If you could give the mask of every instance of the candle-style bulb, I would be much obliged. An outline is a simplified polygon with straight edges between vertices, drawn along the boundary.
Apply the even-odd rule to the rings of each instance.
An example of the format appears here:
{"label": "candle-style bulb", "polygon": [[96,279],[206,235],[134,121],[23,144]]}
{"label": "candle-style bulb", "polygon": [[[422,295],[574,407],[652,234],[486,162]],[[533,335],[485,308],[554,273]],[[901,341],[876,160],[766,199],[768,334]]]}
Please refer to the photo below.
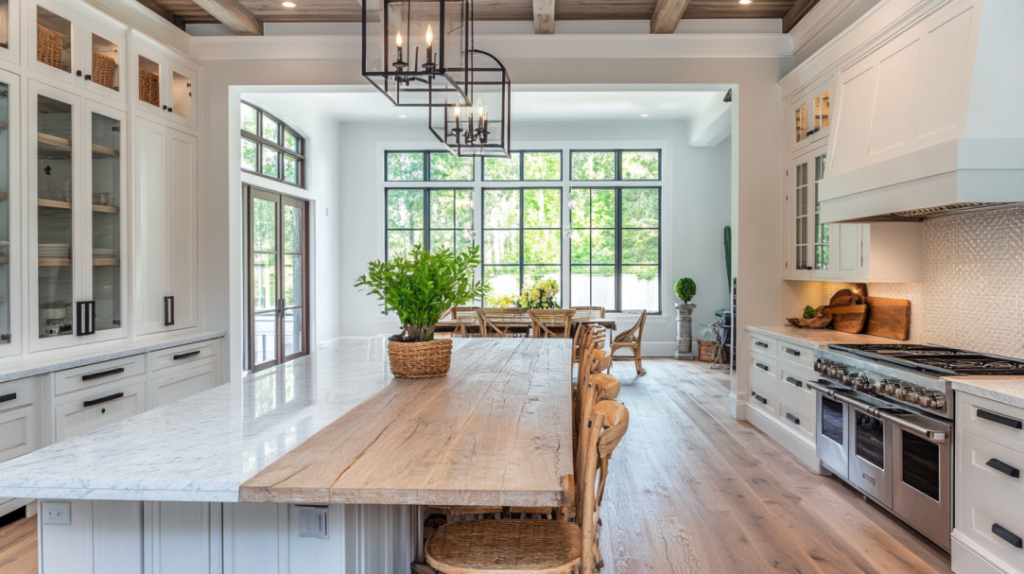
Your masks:
{"label": "candle-style bulb", "polygon": [[457,105],[454,106],[454,114],[457,118],[460,117],[461,109],[461,107]]}
{"label": "candle-style bulb", "polygon": [[400,32],[396,32],[396,43],[397,47],[401,48],[403,45],[403,40],[402,36]]}
{"label": "candle-style bulb", "polygon": [[434,37],[433,33],[432,26],[428,24],[428,27],[426,33],[426,44],[428,48],[432,46],[433,38]]}

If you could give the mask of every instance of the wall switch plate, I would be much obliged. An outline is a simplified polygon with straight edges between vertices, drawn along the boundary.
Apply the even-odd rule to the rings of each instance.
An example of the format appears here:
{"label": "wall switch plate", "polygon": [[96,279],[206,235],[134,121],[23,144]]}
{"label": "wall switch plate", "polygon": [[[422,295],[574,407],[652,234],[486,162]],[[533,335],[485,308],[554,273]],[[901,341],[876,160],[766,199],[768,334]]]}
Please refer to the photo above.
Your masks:
{"label": "wall switch plate", "polygon": [[71,525],[71,502],[43,502],[41,512],[44,525]]}
{"label": "wall switch plate", "polygon": [[328,539],[328,506],[312,506],[302,505],[297,507],[299,508],[299,538],[311,538]]}

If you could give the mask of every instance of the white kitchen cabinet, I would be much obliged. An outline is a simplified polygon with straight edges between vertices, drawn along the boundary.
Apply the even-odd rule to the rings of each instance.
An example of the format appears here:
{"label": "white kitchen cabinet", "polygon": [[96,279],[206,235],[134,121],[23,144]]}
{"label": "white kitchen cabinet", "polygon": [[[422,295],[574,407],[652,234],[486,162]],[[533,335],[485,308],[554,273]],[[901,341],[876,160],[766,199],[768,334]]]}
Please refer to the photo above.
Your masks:
{"label": "white kitchen cabinet", "polygon": [[0,39],[0,58],[14,65],[20,64],[21,12],[21,2],[7,0],[0,3]]}
{"label": "white kitchen cabinet", "polygon": [[126,100],[124,89],[125,75],[122,63],[127,28],[119,23],[79,4],[70,5],[56,0],[31,0],[25,4],[30,16],[26,20],[25,35],[36,41],[28,42],[28,66],[31,70],[84,91],[123,110]]}
{"label": "white kitchen cabinet", "polygon": [[197,109],[195,105],[198,74],[192,65],[177,57],[140,35],[135,35],[133,39],[133,54],[134,100],[137,109],[163,121],[193,129],[197,129]]}
{"label": "white kitchen cabinet", "polygon": [[131,417],[146,410],[146,382],[145,375],[138,377],[125,379],[82,391],[61,400],[55,406],[53,419],[54,423],[53,429],[55,442],[59,442]]}
{"label": "white kitchen cabinet", "polygon": [[813,83],[799,91],[797,95],[789,100],[789,112],[786,125],[789,126],[787,139],[790,143],[790,151],[795,154],[816,144],[828,138],[831,122],[831,97],[833,89],[834,79],[830,74],[826,79]]}
{"label": "white kitchen cabinet", "polygon": [[[37,387],[37,377],[0,383],[0,462],[8,461],[33,451],[40,447],[42,435],[41,408]],[[0,517],[25,505],[29,500],[0,498]]]}
{"label": "white kitchen cabinet", "polygon": [[35,351],[116,339],[125,337],[123,287],[126,282],[120,254],[127,252],[125,219],[121,215],[126,179],[121,153],[125,148],[122,128],[126,119],[123,112],[32,79],[29,84],[29,138],[35,145],[29,159],[29,200],[33,214],[29,219],[30,261],[34,264],[30,274],[30,347]]}
{"label": "white kitchen cabinet", "polygon": [[137,333],[141,335],[196,326],[198,322],[197,309],[197,177],[198,145],[195,137],[143,117],[135,119],[135,179],[136,201],[135,313]]}
{"label": "white kitchen cabinet", "polygon": [[22,207],[23,195],[20,176],[21,138],[22,112],[21,105],[20,79],[15,75],[0,69],[0,358],[21,353],[24,338],[21,333],[14,334],[22,316],[20,271],[22,262],[22,230],[20,211]]}
{"label": "white kitchen cabinet", "polygon": [[832,258],[833,246],[832,225],[821,223],[819,216],[818,184],[824,176],[825,156],[825,146],[818,147],[792,161],[786,173],[785,211],[786,215],[786,248],[785,277],[793,279],[819,280],[833,277]]}

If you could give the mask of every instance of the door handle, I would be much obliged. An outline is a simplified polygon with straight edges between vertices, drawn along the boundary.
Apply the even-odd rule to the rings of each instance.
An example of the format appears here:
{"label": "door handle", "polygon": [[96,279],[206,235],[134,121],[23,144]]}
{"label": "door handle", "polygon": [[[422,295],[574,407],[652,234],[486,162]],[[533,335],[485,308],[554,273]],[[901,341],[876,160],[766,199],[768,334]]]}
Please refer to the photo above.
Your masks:
{"label": "door handle", "polygon": [[[1020,470],[995,458],[986,461],[986,465],[1013,478],[1020,478]],[[2,401],[1,397],[0,401]]]}
{"label": "door handle", "polygon": [[125,370],[122,366],[118,368],[112,369],[105,371],[84,375],[81,377],[82,381],[88,381],[113,375],[118,374],[125,372]]}
{"label": "door handle", "polygon": [[1011,545],[1019,549],[1024,548],[1024,539],[997,523],[993,524],[991,529],[994,534]]}
{"label": "door handle", "polygon": [[1024,428],[1024,421],[1019,420],[981,409],[977,409],[977,417],[993,422],[1016,429],[1020,429]]}
{"label": "door handle", "polygon": [[164,326],[170,326],[174,325],[175,319],[175,311],[174,296],[166,296],[164,299]]}
{"label": "door handle", "polygon": [[76,304],[77,316],[77,320],[76,335],[81,336],[95,334],[95,301],[83,301]]}
{"label": "door handle", "polygon": [[83,407],[89,407],[119,399],[124,397],[124,392],[118,392],[102,398],[86,401],[84,401]]}

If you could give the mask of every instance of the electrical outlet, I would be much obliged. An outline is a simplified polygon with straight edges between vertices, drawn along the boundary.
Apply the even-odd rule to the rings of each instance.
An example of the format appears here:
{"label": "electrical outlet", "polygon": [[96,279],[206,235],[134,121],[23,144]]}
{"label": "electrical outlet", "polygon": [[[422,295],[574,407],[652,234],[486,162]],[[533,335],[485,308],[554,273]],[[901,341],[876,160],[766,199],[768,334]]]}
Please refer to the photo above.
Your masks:
{"label": "electrical outlet", "polygon": [[71,506],[70,502],[43,502],[41,512],[44,525],[71,525]]}
{"label": "electrical outlet", "polygon": [[299,537],[306,538],[311,538],[328,539],[328,506],[298,506],[299,510]]}

